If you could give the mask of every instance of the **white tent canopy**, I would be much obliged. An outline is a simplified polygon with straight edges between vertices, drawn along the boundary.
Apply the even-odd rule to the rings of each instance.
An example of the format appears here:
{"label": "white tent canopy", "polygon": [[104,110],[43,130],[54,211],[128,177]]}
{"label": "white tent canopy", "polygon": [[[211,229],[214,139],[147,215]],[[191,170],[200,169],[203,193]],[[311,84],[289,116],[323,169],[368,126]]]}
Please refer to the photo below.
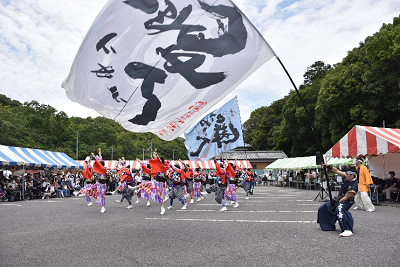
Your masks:
{"label": "white tent canopy", "polygon": [[[321,165],[317,165],[316,162],[316,156],[310,156],[306,157],[302,157],[290,158],[279,159],[277,160],[265,167],[265,170],[286,169],[312,169],[321,168]],[[349,165],[353,163],[353,159],[345,158],[329,158],[324,162],[326,162],[331,165],[337,166],[344,165]]]}

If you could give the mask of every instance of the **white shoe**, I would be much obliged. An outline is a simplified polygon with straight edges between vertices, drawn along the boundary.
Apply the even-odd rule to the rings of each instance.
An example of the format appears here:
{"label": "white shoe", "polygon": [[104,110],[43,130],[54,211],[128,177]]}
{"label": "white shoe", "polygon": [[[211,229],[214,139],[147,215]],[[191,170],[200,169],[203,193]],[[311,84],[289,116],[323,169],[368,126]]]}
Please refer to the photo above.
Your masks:
{"label": "white shoe", "polygon": [[167,209],[171,209],[172,207],[173,206],[168,206]]}
{"label": "white shoe", "polygon": [[353,235],[352,231],[348,230],[343,231],[341,234],[338,235],[341,237],[349,237]]}
{"label": "white shoe", "polygon": [[162,216],[165,212],[165,209],[162,205],[161,208],[160,216],[161,214]]}
{"label": "white shoe", "polygon": [[77,196],[81,197],[86,196],[86,194],[80,194]]}
{"label": "white shoe", "polygon": [[121,203],[121,201],[119,200],[114,200],[118,203]]}
{"label": "white shoe", "polygon": [[135,204],[138,204],[139,203],[139,199],[138,198],[135,202]]}
{"label": "white shoe", "polygon": [[170,198],[169,197],[167,194],[164,198],[164,201],[166,201]]}
{"label": "white shoe", "polygon": [[196,200],[197,202],[202,200],[202,198],[199,198]]}
{"label": "white shoe", "polygon": [[88,206],[92,206],[93,205],[92,202],[90,202],[86,205]]}
{"label": "white shoe", "polygon": [[248,197],[245,198],[246,200],[250,198]]}
{"label": "white shoe", "polygon": [[113,194],[111,195],[114,195],[115,191],[109,193]]}
{"label": "white shoe", "polygon": [[185,204],[184,206],[182,206],[181,210],[186,210],[187,208]]}
{"label": "white shoe", "polygon": [[125,208],[129,209],[132,209],[132,205],[130,205]]}
{"label": "white shoe", "polygon": [[359,208],[357,206],[352,209],[354,210],[358,210]]}
{"label": "white shoe", "polygon": [[74,196],[78,196],[79,192],[74,192],[76,191],[73,192]]}
{"label": "white shoe", "polygon": [[150,202],[148,200],[146,206],[150,206]]}
{"label": "white shoe", "polygon": [[194,200],[192,198],[190,201],[190,204],[193,204],[194,202]]}
{"label": "white shoe", "polygon": [[371,209],[373,208],[366,210],[368,212],[375,212],[375,209]]}
{"label": "white shoe", "polygon": [[219,211],[227,211],[227,208],[226,207],[222,207]]}
{"label": "white shoe", "polygon": [[205,198],[201,196],[200,199],[203,200]]}
{"label": "white shoe", "polygon": [[236,208],[239,207],[239,203],[237,201],[236,204],[232,207]]}
{"label": "white shoe", "polygon": [[207,196],[209,194],[206,192],[201,192],[202,195]]}
{"label": "white shoe", "polygon": [[230,204],[234,204],[235,202],[234,201],[230,201]]}
{"label": "white shoe", "polygon": [[105,211],[105,207],[103,205],[100,211],[102,213],[106,212]]}

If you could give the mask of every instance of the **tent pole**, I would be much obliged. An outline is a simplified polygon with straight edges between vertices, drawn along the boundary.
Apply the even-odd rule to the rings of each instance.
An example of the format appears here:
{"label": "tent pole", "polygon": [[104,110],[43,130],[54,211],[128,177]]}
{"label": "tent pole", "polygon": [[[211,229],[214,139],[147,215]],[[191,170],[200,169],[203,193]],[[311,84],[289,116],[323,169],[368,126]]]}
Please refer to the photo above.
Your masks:
{"label": "tent pole", "polygon": [[[322,157],[322,163],[325,163],[321,144],[317,136],[314,125],[313,121],[312,121],[306,106],[302,97],[297,87],[280,59],[280,58],[275,55],[291,82],[302,104],[309,122],[318,150],[320,153]],[[332,195],[330,185],[330,181],[326,167],[323,168],[326,177],[327,185],[328,192],[331,205],[332,208],[335,207],[332,197]]]}
{"label": "tent pole", "polygon": [[23,168],[22,171],[23,169],[22,180],[22,194],[21,199],[23,200],[25,199],[24,195],[25,197],[25,169],[23,164]]}

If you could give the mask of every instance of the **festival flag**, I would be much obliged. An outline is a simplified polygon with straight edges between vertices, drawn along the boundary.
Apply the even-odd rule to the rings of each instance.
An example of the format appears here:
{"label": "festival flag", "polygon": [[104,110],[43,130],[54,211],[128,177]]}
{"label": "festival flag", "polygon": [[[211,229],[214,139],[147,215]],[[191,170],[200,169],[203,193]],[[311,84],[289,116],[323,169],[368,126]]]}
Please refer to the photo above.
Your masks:
{"label": "festival flag", "polygon": [[93,23],[82,43],[74,61],[69,74],[62,85],[70,99],[95,110],[105,117],[117,120],[125,129],[135,132],[152,132],[164,140],[172,140],[180,135],[206,112],[227,95],[258,68],[275,55],[269,45],[239,9],[229,0],[204,1],[200,0],[189,1],[175,0],[164,1],[150,0],[109,0]]}
{"label": "festival flag", "polygon": [[218,109],[210,113],[204,117],[187,133],[185,133],[185,145],[188,151],[188,156],[190,160],[206,160],[224,152],[244,145],[239,109],[236,96],[235,97]]}

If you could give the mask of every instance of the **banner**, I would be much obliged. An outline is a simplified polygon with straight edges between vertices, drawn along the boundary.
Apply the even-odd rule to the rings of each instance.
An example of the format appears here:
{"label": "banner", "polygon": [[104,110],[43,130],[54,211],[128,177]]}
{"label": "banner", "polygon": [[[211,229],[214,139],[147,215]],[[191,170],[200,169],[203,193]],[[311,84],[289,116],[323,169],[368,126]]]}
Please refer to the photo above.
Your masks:
{"label": "banner", "polygon": [[244,145],[240,116],[239,110],[236,97],[235,97],[220,108],[210,113],[204,117],[191,129],[189,133],[185,133],[185,145],[188,151],[188,156],[190,160],[205,160],[213,157],[221,153]]}
{"label": "banner", "polygon": [[69,74],[62,85],[70,99],[95,110],[105,117],[117,120],[125,129],[135,132],[151,132],[165,140],[172,140],[180,135],[206,112],[235,88],[260,66],[275,55],[268,44],[236,6],[229,0],[204,1],[196,0],[187,1],[175,0],[162,1],[152,0],[109,0],[93,23],[82,43],[74,61]]}

